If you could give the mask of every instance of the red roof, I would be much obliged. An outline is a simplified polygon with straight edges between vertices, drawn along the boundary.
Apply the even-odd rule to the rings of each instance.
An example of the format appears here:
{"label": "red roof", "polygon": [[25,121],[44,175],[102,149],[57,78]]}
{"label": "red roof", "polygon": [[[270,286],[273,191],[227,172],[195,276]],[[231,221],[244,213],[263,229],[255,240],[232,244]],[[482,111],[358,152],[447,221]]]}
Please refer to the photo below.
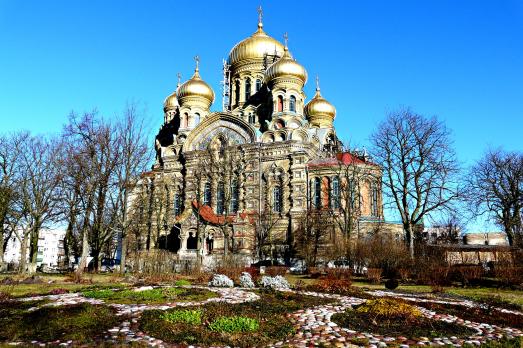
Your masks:
{"label": "red roof", "polygon": [[353,164],[357,165],[362,164],[366,164],[375,166],[377,165],[373,163],[365,160],[364,159],[349,152],[344,152],[340,153],[336,153],[336,157],[324,158],[317,159],[309,162],[307,166],[311,168],[316,167],[327,167]]}

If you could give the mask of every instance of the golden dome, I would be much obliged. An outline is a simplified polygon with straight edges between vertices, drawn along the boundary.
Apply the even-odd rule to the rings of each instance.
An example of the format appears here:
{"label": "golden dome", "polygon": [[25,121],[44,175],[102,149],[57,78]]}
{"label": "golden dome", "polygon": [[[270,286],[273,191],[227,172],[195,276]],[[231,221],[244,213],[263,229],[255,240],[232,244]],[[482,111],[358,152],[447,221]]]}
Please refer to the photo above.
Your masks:
{"label": "golden dome", "polygon": [[209,107],[214,100],[214,93],[212,89],[206,82],[202,80],[199,74],[199,70],[198,66],[197,66],[193,75],[192,78],[182,84],[178,88],[177,93],[180,104],[183,104],[185,100],[189,98],[200,97],[206,99],[209,103]]}
{"label": "golden dome", "polygon": [[336,111],[335,107],[321,96],[320,89],[318,85],[315,94],[311,101],[306,104],[304,110],[306,115],[310,118],[328,118],[331,120],[335,119]]}
{"label": "golden dome", "polygon": [[270,66],[267,70],[265,76],[267,82],[275,78],[287,76],[294,77],[302,81],[303,84],[305,84],[307,80],[307,73],[304,67],[295,61],[288,50],[287,46],[285,46],[283,56],[276,62]]}
{"label": "golden dome", "polygon": [[258,30],[251,36],[235,45],[230,52],[228,60],[229,64],[233,65],[243,60],[256,59],[263,59],[266,54],[274,54],[281,56],[284,51],[284,47],[280,42],[266,34],[263,30],[263,25],[260,20],[258,24]]}
{"label": "golden dome", "polygon": [[164,102],[164,111],[170,110],[175,108],[178,106],[178,102],[176,92],[174,92],[166,98]]}

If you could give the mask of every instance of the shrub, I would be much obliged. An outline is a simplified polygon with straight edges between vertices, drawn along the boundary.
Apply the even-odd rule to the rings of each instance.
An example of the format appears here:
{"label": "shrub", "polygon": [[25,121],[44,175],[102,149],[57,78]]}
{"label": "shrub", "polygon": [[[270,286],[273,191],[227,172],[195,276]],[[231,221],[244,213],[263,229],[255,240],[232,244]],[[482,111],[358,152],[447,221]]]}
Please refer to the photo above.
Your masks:
{"label": "shrub", "polygon": [[369,268],[367,271],[367,278],[370,282],[374,283],[378,283],[381,281],[382,273],[382,269],[380,268]]}
{"label": "shrub", "polygon": [[257,331],[259,328],[259,322],[255,319],[239,316],[235,316],[231,317],[221,317],[209,324],[209,329],[216,332],[235,333],[254,331]]}
{"label": "shrub", "polygon": [[275,289],[288,289],[290,288],[289,284],[285,278],[281,276],[269,277],[271,276],[263,276],[260,282],[260,286],[264,288]]}
{"label": "shrub", "polygon": [[159,317],[166,321],[173,323],[184,323],[192,325],[201,325],[202,310],[194,310],[186,309],[184,310],[178,310],[166,312]]}
{"label": "shrub", "polygon": [[326,279],[320,279],[316,284],[315,288],[320,292],[335,293],[339,293],[344,294],[351,286],[352,282],[348,279],[335,279],[330,278]]}
{"label": "shrub", "polygon": [[369,300],[355,309],[358,313],[366,313],[378,319],[397,319],[412,320],[421,316],[421,312],[414,306],[400,300],[389,298],[380,298],[378,299]]}
{"label": "shrub", "polygon": [[209,283],[208,285],[210,286],[217,287],[233,287],[234,285],[233,280],[231,279],[227,276],[223,274],[214,274],[212,279]]}
{"label": "shrub", "polygon": [[265,273],[269,276],[273,277],[278,276],[284,276],[287,272],[288,268],[287,267],[279,266],[270,266],[266,268]]}
{"label": "shrub", "polygon": [[352,273],[351,269],[343,268],[327,268],[325,271],[325,276],[324,274],[323,278],[332,279],[341,279],[348,280],[352,279]]}
{"label": "shrub", "polygon": [[393,290],[397,288],[399,284],[398,280],[393,278],[389,279],[385,282],[385,287],[390,290]]}
{"label": "shrub", "polygon": [[260,275],[260,269],[256,267],[245,267],[244,270],[244,272],[246,272],[250,274],[251,278],[255,281],[256,281],[259,279]]}
{"label": "shrub", "polygon": [[244,269],[241,267],[217,267],[216,269],[216,273],[219,274],[224,275],[231,279],[235,282],[238,282],[241,275]]}
{"label": "shrub", "polygon": [[239,284],[241,287],[248,288],[254,288],[255,286],[255,285],[250,274],[251,273],[245,272],[244,271],[240,277]]}
{"label": "shrub", "polygon": [[69,290],[62,288],[57,288],[52,290],[48,293],[51,295],[57,295],[64,294],[69,292]]}
{"label": "shrub", "polygon": [[410,279],[410,275],[411,271],[409,269],[401,268],[399,269],[398,270],[398,274],[402,282],[406,282]]}
{"label": "shrub", "polygon": [[451,269],[451,273],[454,279],[460,281],[462,284],[462,286],[467,286],[471,281],[476,280],[480,280],[484,273],[483,267],[479,266],[456,266]]}

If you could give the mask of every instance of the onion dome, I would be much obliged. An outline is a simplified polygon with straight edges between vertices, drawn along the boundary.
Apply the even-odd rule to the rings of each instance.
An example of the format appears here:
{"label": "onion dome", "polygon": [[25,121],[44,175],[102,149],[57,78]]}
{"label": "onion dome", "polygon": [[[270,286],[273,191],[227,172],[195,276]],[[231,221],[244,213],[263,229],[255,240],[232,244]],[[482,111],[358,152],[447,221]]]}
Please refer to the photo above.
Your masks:
{"label": "onion dome", "polygon": [[321,96],[318,80],[317,81],[317,85],[316,92],[313,98],[305,105],[304,110],[310,122],[314,126],[332,126],[332,122],[336,115],[336,110],[334,106]]}
{"label": "onion dome", "polygon": [[295,61],[289,51],[287,45],[284,48],[284,53],[282,57],[268,68],[265,75],[266,82],[273,80],[277,78],[285,77],[289,77],[294,78],[300,80],[302,84],[305,84],[307,80],[307,73],[304,67]]}
{"label": "onion dome", "polygon": [[280,42],[266,34],[263,30],[263,25],[260,18],[257,31],[251,36],[235,45],[230,52],[228,62],[231,66],[242,61],[253,60],[263,60],[266,54],[274,54],[278,56],[282,55],[284,51],[284,47]]}
{"label": "onion dome", "polygon": [[202,80],[199,74],[198,59],[193,77],[179,86],[177,90],[177,98],[181,106],[182,105],[188,103],[195,103],[200,105],[206,108],[210,107],[214,100],[214,93],[212,89],[206,82]]}
{"label": "onion dome", "polygon": [[164,102],[164,111],[167,111],[175,109],[179,104],[178,103],[176,92],[174,92],[166,98]]}

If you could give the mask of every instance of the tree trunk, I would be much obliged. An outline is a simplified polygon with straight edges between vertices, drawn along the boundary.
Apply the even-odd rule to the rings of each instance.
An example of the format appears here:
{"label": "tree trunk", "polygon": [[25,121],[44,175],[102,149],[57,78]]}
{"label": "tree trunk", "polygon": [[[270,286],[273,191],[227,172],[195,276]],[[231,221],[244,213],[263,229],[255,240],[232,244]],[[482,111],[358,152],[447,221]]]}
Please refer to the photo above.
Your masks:
{"label": "tree trunk", "polygon": [[20,261],[19,270],[20,273],[25,274],[27,270],[26,271],[27,263],[27,255],[28,239],[28,235],[24,231],[21,243]]}
{"label": "tree trunk", "polygon": [[412,225],[413,224],[409,223],[407,225],[407,230],[409,249],[410,256],[413,260],[414,258],[414,235]]}
{"label": "tree trunk", "polygon": [[127,237],[126,235],[122,235],[121,244],[122,242],[121,249],[120,264],[120,268],[119,270],[121,274],[124,274],[125,272],[125,266],[127,250]]}
{"label": "tree trunk", "polygon": [[85,229],[83,234],[82,241],[82,253],[80,261],[78,266],[77,273],[79,275],[81,275],[84,271],[84,270],[87,265],[87,258],[89,254],[89,245],[87,229]]}

